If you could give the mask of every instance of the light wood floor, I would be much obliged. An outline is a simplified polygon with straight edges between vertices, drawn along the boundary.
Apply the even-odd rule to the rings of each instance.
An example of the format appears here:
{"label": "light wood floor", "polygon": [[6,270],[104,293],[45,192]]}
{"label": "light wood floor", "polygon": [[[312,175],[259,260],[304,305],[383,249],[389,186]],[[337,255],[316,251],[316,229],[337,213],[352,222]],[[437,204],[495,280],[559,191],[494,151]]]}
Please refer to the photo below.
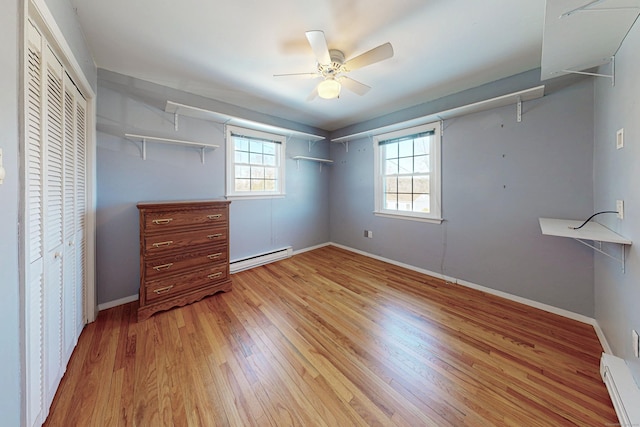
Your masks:
{"label": "light wood floor", "polygon": [[57,394],[46,425],[51,426],[253,426],[337,426],[382,425],[417,426],[505,425],[526,426],[601,426],[618,422],[597,368],[602,349],[591,326],[433,278],[333,247],[325,247],[286,260],[233,275],[233,291],[216,295],[192,305],[158,314],[146,321],[136,324],[136,302],[101,312],[97,321],[85,327]]}

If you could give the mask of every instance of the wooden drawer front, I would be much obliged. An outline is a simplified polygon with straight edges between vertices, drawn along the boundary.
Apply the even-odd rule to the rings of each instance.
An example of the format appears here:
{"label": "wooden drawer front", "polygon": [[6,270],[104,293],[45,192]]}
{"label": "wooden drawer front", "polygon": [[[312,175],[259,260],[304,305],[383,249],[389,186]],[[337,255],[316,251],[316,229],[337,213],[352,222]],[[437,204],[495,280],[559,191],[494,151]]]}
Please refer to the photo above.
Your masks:
{"label": "wooden drawer front", "polygon": [[185,274],[169,279],[158,280],[146,283],[145,292],[146,302],[149,303],[159,300],[164,300],[171,297],[191,290],[210,285],[223,281],[227,279],[227,265],[223,264],[190,273]]}
{"label": "wooden drawer front", "polygon": [[203,267],[211,266],[220,262],[226,262],[227,258],[226,248],[223,246],[213,246],[204,250],[196,252],[187,252],[165,257],[156,258],[145,262],[145,279],[153,279],[166,277],[188,270]]}
{"label": "wooden drawer front", "polygon": [[144,254],[160,254],[164,252],[168,253],[174,250],[184,248],[191,248],[198,245],[205,245],[213,242],[220,243],[227,241],[227,227],[207,228],[208,229],[171,234],[166,234],[144,237]]}
{"label": "wooden drawer front", "polygon": [[225,208],[206,208],[187,211],[180,211],[172,210],[147,212],[144,216],[144,227],[146,232],[150,233],[163,230],[170,230],[185,227],[195,227],[207,225],[222,225],[227,223],[228,217],[228,210]]}

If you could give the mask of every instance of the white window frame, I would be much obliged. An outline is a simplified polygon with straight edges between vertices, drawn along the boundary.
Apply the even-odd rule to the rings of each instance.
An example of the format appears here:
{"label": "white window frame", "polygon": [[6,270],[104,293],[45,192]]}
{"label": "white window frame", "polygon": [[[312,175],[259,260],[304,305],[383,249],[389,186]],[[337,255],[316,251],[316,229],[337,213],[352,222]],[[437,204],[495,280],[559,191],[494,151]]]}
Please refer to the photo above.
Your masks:
{"label": "white window frame", "polygon": [[[226,157],[227,161],[226,174],[226,199],[255,199],[285,197],[285,171],[286,137],[282,135],[274,134],[262,131],[235,126],[226,125]],[[277,181],[275,191],[235,191],[235,170],[236,166],[235,157],[235,147],[234,134],[262,140],[267,140],[276,142],[279,146],[279,153],[276,153]]]}
{"label": "white window frame", "polygon": [[[374,152],[375,202],[375,206],[374,215],[391,218],[437,223],[442,223],[441,184],[441,122],[434,122],[378,135],[373,137]],[[384,208],[383,181],[384,177],[382,165],[383,160],[381,154],[382,149],[380,143],[391,139],[395,139],[430,131],[434,132],[431,142],[430,151],[430,213],[424,213],[393,210]]]}

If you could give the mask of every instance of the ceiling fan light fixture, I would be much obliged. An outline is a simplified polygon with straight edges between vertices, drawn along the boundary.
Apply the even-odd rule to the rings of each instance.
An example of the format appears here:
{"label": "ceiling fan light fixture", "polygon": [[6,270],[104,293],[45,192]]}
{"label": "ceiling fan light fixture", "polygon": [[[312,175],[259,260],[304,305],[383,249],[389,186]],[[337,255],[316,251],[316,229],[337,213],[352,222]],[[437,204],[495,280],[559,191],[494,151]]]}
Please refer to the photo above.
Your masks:
{"label": "ceiling fan light fixture", "polygon": [[334,99],[338,97],[340,93],[341,88],[341,84],[333,78],[328,78],[323,81],[317,85],[318,96],[324,99]]}

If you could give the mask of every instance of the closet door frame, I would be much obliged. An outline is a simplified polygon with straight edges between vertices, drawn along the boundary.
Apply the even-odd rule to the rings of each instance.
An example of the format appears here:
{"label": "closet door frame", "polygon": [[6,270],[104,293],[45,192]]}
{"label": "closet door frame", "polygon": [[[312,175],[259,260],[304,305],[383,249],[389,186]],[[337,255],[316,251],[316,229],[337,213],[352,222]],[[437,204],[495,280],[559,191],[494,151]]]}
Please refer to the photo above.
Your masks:
{"label": "closet door frame", "polygon": [[20,136],[20,155],[22,163],[20,177],[21,202],[19,208],[19,221],[20,245],[19,256],[20,278],[20,319],[22,339],[21,350],[21,364],[23,368],[21,376],[21,417],[23,426],[28,422],[44,422],[48,408],[44,407],[34,421],[32,410],[31,415],[27,414],[27,390],[30,386],[29,367],[30,362],[27,358],[27,345],[29,345],[29,325],[26,293],[29,292],[28,253],[29,245],[27,232],[28,212],[28,184],[27,121],[27,98],[26,87],[28,60],[28,31],[30,19],[42,33],[76,86],[79,92],[86,101],[86,131],[85,164],[86,208],[84,244],[86,245],[82,313],[78,313],[81,326],[94,321],[97,315],[96,281],[95,276],[95,244],[96,224],[95,220],[96,202],[96,185],[95,180],[96,172],[96,138],[95,125],[96,111],[95,94],[72,51],[55,21],[44,0],[25,0],[22,4],[22,58],[20,80],[22,90],[19,95],[20,115],[20,125],[23,130]]}

